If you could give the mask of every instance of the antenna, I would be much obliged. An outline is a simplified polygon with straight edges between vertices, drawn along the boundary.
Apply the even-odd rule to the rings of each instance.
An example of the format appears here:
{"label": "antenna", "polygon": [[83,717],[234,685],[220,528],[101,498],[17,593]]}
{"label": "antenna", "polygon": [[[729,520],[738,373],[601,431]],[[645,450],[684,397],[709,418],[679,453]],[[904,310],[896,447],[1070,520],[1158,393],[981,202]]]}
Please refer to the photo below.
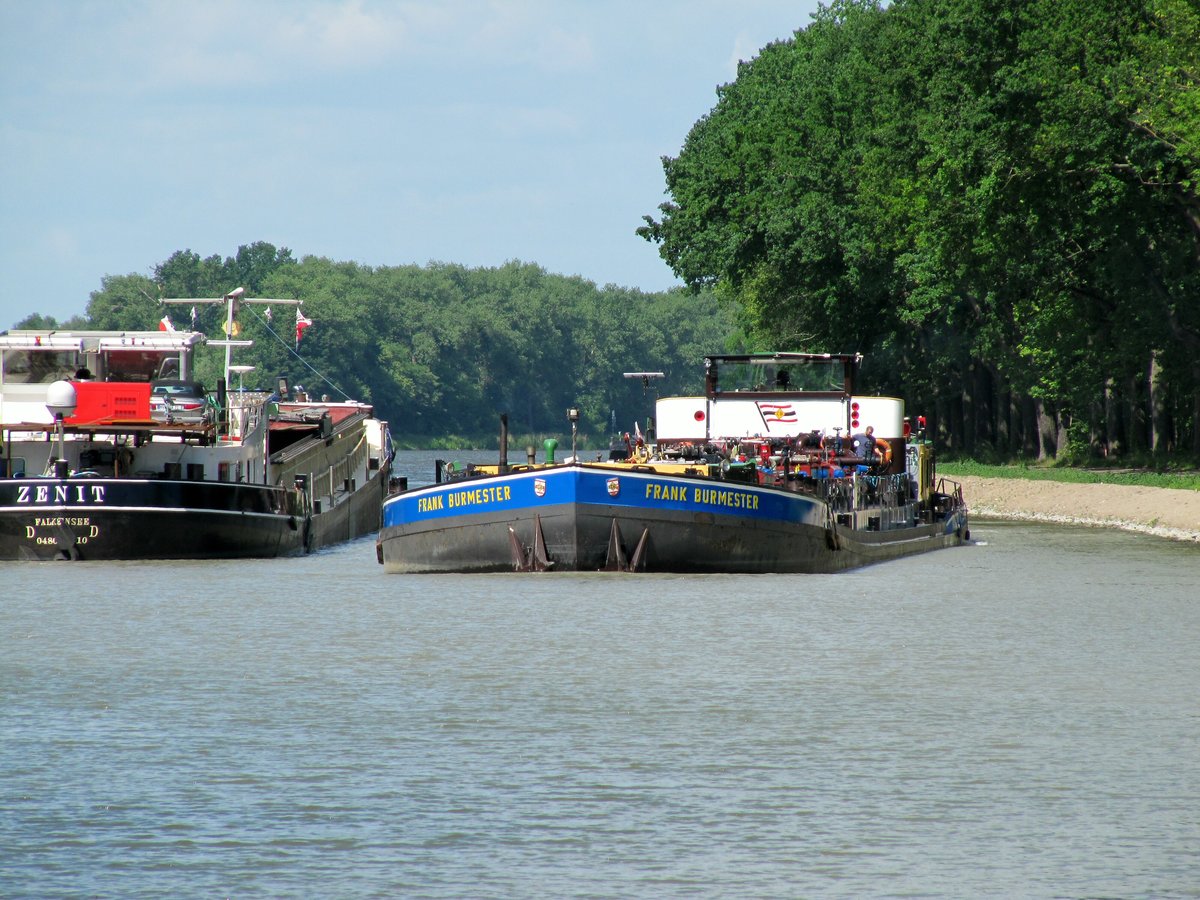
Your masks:
{"label": "antenna", "polygon": [[648,389],[651,379],[660,379],[665,377],[665,373],[661,372],[626,372],[622,375],[627,379],[641,379],[644,390]]}
{"label": "antenna", "polygon": [[[656,381],[665,377],[665,373],[645,371],[646,372],[625,372],[623,374],[626,379],[640,379],[643,386],[643,397],[646,397],[651,381]],[[651,417],[647,423],[647,440],[651,439],[653,434],[655,418]],[[657,407],[658,397],[657,386],[655,392],[655,407]]]}
{"label": "antenna", "polygon": [[164,298],[160,301],[165,304],[226,304],[225,326],[226,340],[206,342],[212,346],[221,346],[225,347],[224,375],[227,386],[231,369],[231,357],[232,347],[240,347],[251,346],[253,342],[248,340],[231,340],[236,335],[235,322],[236,309],[241,304],[270,304],[299,306],[301,301],[296,299],[253,298],[245,297],[245,287],[239,287],[219,298]]}

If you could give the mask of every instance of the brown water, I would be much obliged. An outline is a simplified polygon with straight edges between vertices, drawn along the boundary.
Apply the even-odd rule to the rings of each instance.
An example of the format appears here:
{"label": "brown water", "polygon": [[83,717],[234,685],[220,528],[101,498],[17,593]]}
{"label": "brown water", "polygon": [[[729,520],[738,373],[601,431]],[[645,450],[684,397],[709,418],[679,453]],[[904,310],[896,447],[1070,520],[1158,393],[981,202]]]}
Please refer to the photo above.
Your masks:
{"label": "brown water", "polygon": [[317,896],[364,897],[722,897],[847,896],[1200,897],[1200,554],[1195,546],[1126,533],[976,521],[974,545],[834,576],[652,576],[606,575],[384,576],[368,539],[300,560],[169,564],[0,564],[0,897]]}

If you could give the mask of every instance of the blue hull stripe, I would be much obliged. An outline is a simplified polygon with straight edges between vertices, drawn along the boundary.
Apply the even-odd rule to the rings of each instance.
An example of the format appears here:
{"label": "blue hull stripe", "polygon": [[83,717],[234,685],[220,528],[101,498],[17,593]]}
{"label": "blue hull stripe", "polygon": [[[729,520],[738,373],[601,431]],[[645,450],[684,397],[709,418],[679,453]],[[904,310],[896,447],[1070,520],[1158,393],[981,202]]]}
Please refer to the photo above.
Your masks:
{"label": "blue hull stripe", "polygon": [[703,479],[618,470],[603,470],[569,467],[447,483],[409,491],[386,500],[383,512],[383,528],[495,512],[525,513],[570,503],[647,510],[669,510],[730,515],[767,522],[824,525],[824,505],[804,494]]}

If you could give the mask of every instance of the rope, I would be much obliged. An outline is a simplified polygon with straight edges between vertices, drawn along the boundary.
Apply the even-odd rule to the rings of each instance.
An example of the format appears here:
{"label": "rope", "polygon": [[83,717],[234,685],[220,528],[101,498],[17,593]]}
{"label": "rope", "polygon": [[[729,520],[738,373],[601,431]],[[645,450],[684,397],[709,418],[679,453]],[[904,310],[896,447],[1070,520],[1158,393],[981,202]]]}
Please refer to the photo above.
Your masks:
{"label": "rope", "polygon": [[268,320],[251,307],[243,307],[243,311],[248,308],[253,315],[263,324],[269,334],[273,337],[293,356],[323,382],[337,392],[347,401],[352,401],[351,397],[339,387],[331,382],[326,376],[317,370],[310,364],[286,341],[281,338],[275,331]]}

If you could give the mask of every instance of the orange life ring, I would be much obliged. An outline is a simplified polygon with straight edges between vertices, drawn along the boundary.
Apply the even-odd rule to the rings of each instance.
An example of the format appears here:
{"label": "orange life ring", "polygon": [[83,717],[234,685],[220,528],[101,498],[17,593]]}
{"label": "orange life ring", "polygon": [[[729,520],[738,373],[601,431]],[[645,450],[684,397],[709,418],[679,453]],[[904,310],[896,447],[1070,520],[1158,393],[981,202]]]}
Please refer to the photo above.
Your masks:
{"label": "orange life ring", "polygon": [[886,465],[891,463],[892,457],[892,450],[889,442],[881,438],[875,438],[875,447],[881,451],[882,457],[882,463]]}

